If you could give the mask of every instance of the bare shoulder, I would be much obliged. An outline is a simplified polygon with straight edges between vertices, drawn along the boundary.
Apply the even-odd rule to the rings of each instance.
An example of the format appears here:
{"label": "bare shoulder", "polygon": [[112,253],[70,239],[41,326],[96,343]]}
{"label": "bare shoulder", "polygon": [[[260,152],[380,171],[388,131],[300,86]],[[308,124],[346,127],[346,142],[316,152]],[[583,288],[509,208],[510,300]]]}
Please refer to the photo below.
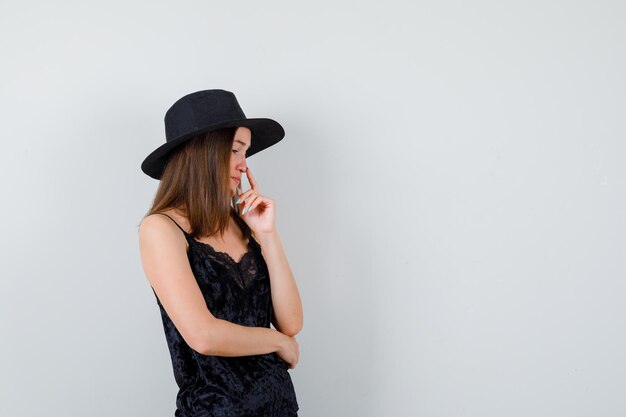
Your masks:
{"label": "bare shoulder", "polygon": [[145,217],[142,221],[139,228],[139,244],[141,249],[147,245],[152,246],[157,245],[162,247],[162,249],[174,249],[174,252],[178,252],[175,248],[182,248],[185,253],[188,245],[184,235],[179,228],[171,219],[164,215],[155,213]]}
{"label": "bare shoulder", "polygon": [[154,287],[156,273],[164,268],[174,267],[178,269],[185,268],[185,264],[188,264],[187,249],[188,244],[184,235],[172,220],[166,216],[159,214],[151,214],[143,219],[139,227],[139,245],[141,260],[151,283]]}
{"label": "bare shoulder", "polygon": [[153,288],[155,284],[154,279],[155,274],[150,272],[161,270],[164,262],[169,265],[176,265],[180,269],[188,262],[187,253],[187,242],[181,230],[167,217],[160,214],[152,214],[144,218],[139,227],[139,247],[141,260]]}
{"label": "bare shoulder", "polygon": [[139,228],[139,240],[141,260],[146,277],[165,310],[185,340],[192,348],[201,353],[208,351],[208,343],[211,339],[206,332],[212,328],[214,318],[209,310],[193,273],[186,251],[187,241],[183,233],[173,221],[167,217],[159,214],[154,214],[143,218]]}

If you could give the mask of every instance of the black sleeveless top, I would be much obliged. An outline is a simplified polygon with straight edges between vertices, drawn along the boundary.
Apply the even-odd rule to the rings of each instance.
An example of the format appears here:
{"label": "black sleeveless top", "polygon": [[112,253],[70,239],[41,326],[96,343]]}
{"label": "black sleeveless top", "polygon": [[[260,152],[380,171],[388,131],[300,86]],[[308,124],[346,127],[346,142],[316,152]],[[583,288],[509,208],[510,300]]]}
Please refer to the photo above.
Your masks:
{"label": "black sleeveless top", "polygon": [[[290,365],[274,352],[267,354],[229,357],[203,355],[190,348],[174,325],[152,288],[159,307],[173,367],[174,376],[179,389],[176,399],[175,417],[297,417],[298,405],[293,385],[288,370]],[[208,244],[193,239],[168,215],[160,213],[172,219],[184,234],[189,244],[188,257],[194,275],[210,311],[214,316],[240,325],[270,328],[272,313],[269,273],[258,243],[250,236],[247,253],[237,262],[228,253],[216,251]]]}

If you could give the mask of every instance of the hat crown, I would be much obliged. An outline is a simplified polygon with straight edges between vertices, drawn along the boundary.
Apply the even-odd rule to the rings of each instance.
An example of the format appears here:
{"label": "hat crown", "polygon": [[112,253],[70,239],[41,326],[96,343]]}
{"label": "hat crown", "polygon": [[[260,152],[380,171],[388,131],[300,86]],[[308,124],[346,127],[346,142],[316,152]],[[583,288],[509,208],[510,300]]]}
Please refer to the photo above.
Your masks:
{"label": "hat crown", "polygon": [[165,124],[166,141],[170,141],[193,132],[200,131],[204,128],[218,123],[236,120],[245,119],[246,117],[235,96],[232,92],[220,89],[213,89],[197,91],[184,96],[175,102],[167,111],[164,118]]}
{"label": "hat crown", "polygon": [[141,170],[152,178],[160,179],[172,154],[177,148],[198,135],[223,128],[246,127],[251,130],[251,144],[245,153],[247,158],[279,142],[285,135],[284,129],[277,121],[267,118],[247,118],[241,108],[235,96],[232,92],[221,89],[200,90],[186,95],[179,99],[166,111],[165,118],[166,142],[155,149],[145,158],[141,165]]}

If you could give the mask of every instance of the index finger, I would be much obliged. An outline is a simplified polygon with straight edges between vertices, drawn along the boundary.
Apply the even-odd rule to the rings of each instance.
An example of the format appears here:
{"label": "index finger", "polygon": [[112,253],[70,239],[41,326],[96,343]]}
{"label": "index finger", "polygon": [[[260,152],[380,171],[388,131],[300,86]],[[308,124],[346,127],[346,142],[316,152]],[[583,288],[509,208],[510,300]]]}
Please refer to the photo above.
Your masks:
{"label": "index finger", "polygon": [[251,174],[250,172],[250,168],[248,167],[245,172],[252,190],[258,192],[258,188],[257,183],[255,179]]}

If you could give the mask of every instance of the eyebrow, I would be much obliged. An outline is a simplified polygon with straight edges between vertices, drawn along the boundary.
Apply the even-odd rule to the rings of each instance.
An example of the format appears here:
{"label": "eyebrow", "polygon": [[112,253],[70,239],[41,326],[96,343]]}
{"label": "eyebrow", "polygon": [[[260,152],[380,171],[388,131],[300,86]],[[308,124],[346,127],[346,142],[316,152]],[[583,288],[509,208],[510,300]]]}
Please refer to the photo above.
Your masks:
{"label": "eyebrow", "polygon": [[237,142],[241,144],[242,145],[246,145],[246,143],[240,140],[236,139],[235,138],[235,142]]}

